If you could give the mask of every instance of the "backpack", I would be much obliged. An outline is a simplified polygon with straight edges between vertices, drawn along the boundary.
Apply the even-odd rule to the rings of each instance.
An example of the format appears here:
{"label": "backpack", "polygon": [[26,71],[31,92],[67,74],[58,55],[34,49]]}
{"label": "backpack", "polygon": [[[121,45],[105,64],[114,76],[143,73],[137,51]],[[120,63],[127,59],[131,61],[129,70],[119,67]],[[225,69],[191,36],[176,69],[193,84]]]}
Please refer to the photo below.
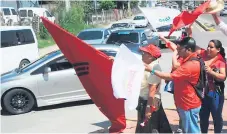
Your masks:
{"label": "backpack", "polygon": [[201,100],[207,95],[209,91],[208,82],[207,74],[205,68],[205,64],[202,58],[200,57],[196,57],[198,58],[191,58],[190,61],[195,60],[200,62],[200,74],[197,84],[195,86],[189,82],[191,85],[195,90],[197,95]]}

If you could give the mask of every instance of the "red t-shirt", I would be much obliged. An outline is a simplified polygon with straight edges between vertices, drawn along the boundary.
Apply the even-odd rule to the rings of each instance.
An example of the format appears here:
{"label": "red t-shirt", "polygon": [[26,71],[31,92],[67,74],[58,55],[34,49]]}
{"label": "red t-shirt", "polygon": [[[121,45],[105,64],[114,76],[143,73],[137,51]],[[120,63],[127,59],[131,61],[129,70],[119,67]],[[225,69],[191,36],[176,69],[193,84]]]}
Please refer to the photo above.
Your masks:
{"label": "red t-shirt", "polygon": [[195,57],[198,55],[195,53],[193,53],[185,59],[183,61],[181,66],[171,73],[171,77],[173,78],[174,86],[174,97],[176,106],[184,110],[187,110],[199,107],[200,105],[201,107],[201,101],[199,97],[197,95],[195,90],[192,86],[191,84],[196,85],[198,81],[200,74],[200,63],[197,61],[188,61],[190,58]]}
{"label": "red t-shirt", "polygon": [[[212,62],[209,67],[213,70],[214,69],[216,69],[220,70],[222,68],[226,68],[226,62],[224,58],[219,54]],[[214,81],[214,80],[213,76],[212,76],[208,74],[208,79],[209,89],[211,90],[215,90]],[[200,54],[204,61],[208,60],[207,59],[207,57],[206,50],[201,51],[201,54]]]}

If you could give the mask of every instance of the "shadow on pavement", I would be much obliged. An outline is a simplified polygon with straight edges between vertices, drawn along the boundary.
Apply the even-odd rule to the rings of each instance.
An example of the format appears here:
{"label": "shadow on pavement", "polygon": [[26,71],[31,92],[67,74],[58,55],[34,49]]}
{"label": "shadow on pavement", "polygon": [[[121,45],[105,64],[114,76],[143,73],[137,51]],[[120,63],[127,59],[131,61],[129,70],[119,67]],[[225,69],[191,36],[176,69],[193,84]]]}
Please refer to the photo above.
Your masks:
{"label": "shadow on pavement", "polygon": [[110,128],[111,123],[108,121],[103,121],[105,122],[100,122],[92,124],[93,125],[100,127],[103,127],[100,129],[89,133],[109,133],[108,128],[109,126]]}
{"label": "shadow on pavement", "polygon": [[[59,104],[48,106],[41,107],[37,107],[32,110],[36,111],[42,111],[46,110],[57,109],[69,107],[79,106],[83,105],[94,104],[92,100],[83,100],[85,101],[81,101],[71,102]],[[7,112],[3,110],[1,110],[1,115],[4,116],[9,116],[12,115]]]}

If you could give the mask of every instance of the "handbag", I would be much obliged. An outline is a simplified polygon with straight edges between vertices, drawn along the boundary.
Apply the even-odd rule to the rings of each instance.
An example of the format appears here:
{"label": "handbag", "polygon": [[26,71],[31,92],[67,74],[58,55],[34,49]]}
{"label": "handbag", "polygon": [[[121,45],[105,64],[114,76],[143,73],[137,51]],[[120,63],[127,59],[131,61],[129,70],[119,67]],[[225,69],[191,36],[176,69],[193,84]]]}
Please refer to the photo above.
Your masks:
{"label": "handbag", "polygon": [[173,94],[174,92],[174,85],[173,81],[168,81],[165,86],[164,91],[168,92]]}

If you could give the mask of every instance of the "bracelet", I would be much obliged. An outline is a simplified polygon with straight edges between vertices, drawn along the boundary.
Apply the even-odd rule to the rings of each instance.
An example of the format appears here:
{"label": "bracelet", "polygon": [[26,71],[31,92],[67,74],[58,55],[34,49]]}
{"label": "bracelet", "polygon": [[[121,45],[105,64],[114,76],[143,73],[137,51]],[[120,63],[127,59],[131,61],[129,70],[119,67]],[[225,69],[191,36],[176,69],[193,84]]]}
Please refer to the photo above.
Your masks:
{"label": "bracelet", "polygon": [[156,70],[152,69],[151,74],[154,75],[155,71]]}

